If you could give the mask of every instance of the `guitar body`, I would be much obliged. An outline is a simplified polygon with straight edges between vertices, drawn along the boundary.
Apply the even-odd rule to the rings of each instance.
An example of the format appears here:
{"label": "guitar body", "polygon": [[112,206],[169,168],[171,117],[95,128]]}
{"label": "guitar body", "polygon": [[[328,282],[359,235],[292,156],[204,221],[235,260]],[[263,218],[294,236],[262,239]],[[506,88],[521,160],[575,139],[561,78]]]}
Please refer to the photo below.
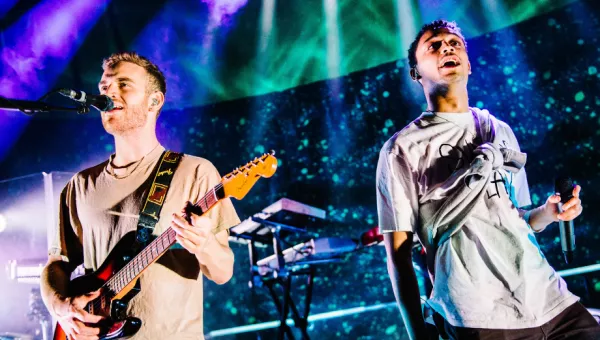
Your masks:
{"label": "guitar body", "polygon": [[[131,317],[126,317],[127,304],[139,291],[139,280],[135,279],[115,296],[110,292],[106,292],[96,299],[90,302],[85,308],[90,314],[106,316],[106,319],[100,324],[101,334],[99,339],[104,340],[118,339],[130,336],[136,333],[141,328],[141,320]],[[75,297],[95,291],[100,288],[136,255],[133,251],[133,247],[135,243],[135,232],[133,231],[126,234],[111,251],[103,263],[98,270],[90,274],[78,277],[73,280],[69,283],[69,296]],[[54,340],[67,340],[67,336],[58,323],[54,335]]]}

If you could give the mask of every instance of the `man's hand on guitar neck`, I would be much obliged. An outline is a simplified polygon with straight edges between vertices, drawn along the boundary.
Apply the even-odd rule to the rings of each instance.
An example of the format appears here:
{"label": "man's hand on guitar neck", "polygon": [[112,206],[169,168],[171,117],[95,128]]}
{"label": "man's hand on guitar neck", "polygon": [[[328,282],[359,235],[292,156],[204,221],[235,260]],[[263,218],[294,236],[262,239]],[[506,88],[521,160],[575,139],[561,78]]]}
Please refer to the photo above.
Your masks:
{"label": "man's hand on guitar neck", "polygon": [[196,255],[200,265],[200,268],[205,276],[218,284],[224,284],[233,276],[233,268],[234,256],[228,244],[228,233],[224,230],[214,235],[215,223],[207,217],[191,214],[192,224],[189,224],[183,217],[173,214],[171,226],[177,234],[176,237],[178,243],[191,253]]}
{"label": "man's hand on guitar neck", "polygon": [[85,324],[95,324],[101,321],[104,317],[91,314],[85,311],[85,306],[100,295],[100,290],[84,295],[72,298],[60,299],[56,299],[52,306],[57,320],[61,327],[68,337],[68,339],[79,340],[85,340],[98,339],[100,329],[96,327],[91,327]]}

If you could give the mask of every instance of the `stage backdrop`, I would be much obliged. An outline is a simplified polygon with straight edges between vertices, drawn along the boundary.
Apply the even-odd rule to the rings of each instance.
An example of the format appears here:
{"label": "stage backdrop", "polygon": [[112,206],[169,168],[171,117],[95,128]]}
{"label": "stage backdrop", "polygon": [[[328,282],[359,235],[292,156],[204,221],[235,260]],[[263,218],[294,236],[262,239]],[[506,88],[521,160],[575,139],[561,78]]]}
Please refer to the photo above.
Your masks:
{"label": "stage backdrop", "polygon": [[[358,237],[360,233],[377,225],[375,193],[375,170],[379,150],[386,140],[421,113],[424,101],[421,87],[409,79],[406,59],[401,59],[342,77],[259,96],[193,108],[166,110],[159,118],[159,137],[165,147],[208,158],[223,174],[254,157],[273,149],[279,159],[279,169],[273,178],[259,182],[244,201],[234,203],[241,218],[246,218],[284,196],[326,210],[328,219],[312,230],[322,236]],[[510,27],[470,39],[468,47],[473,72],[469,81],[470,105],[488,110],[512,126],[522,148],[528,155],[527,169],[533,203],[540,206],[553,191],[553,182],[556,174],[569,174],[582,188],[583,214],[576,222],[577,256],[573,266],[598,263],[600,212],[597,208],[600,164],[598,149],[600,121],[598,19],[600,5],[592,1],[582,1]],[[87,118],[66,114],[40,115],[31,121],[0,166],[1,178],[42,171],[74,171],[101,162],[114,150],[111,137],[105,134],[97,114]],[[319,313],[360,306],[365,307],[394,300],[386,269],[384,247],[374,247],[348,257],[345,262],[318,267],[311,313]],[[221,287],[207,281],[205,288],[205,332],[236,326],[275,320],[278,315],[265,288],[248,289],[249,274],[247,247],[233,244],[236,260],[234,279]],[[407,339],[397,308],[392,308],[312,323],[310,333],[316,338]],[[567,278],[568,285],[589,307],[600,307],[598,275],[591,274],[585,280],[583,276]],[[548,260],[557,270],[568,268],[563,262],[557,226],[553,225],[536,237]],[[258,333],[264,338],[273,338],[274,332],[270,330]],[[241,339],[256,339],[257,334],[237,336]],[[3,321],[1,327],[8,328],[17,326]],[[296,287],[302,288],[306,283],[298,279]]]}

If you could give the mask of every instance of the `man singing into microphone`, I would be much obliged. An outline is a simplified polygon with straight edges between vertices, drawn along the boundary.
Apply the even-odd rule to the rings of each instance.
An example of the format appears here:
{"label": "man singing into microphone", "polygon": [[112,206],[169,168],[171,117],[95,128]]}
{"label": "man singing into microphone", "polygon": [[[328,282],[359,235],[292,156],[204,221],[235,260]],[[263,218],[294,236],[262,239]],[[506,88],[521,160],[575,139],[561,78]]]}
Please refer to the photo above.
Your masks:
{"label": "man singing into microphone", "polygon": [[511,128],[484,110],[469,107],[467,85],[471,69],[465,40],[455,23],[439,20],[422,27],[409,50],[410,76],[423,87],[428,106],[427,111],[387,141],[381,150],[377,170],[377,197],[379,224],[385,240],[390,278],[403,320],[411,339],[427,339],[417,283],[411,259],[411,252],[414,232],[426,250],[428,270],[433,283],[433,290],[427,304],[443,319],[438,327],[453,339],[600,339],[600,328],[595,320],[567,288],[565,283],[548,264],[535,239],[534,232],[540,232],[553,221],[574,219],[581,214],[580,186],[573,188],[573,198],[563,205],[563,212],[558,212],[559,195],[550,196],[544,205],[528,211],[520,209],[531,204],[524,166],[526,159]]}
{"label": "man singing into microphone", "polygon": [[[165,149],[157,139],[155,128],[158,116],[165,102],[166,86],[165,77],[155,64],[134,53],[117,53],[104,60],[102,77],[99,86],[100,93],[111,98],[115,109],[101,113],[102,123],[106,131],[114,137],[115,153],[105,162],[77,173],[66,186],[61,194],[58,233],[50,252],[49,262],[42,275],[41,291],[46,305],[70,339],[98,339],[99,329],[94,325],[101,321],[101,317],[87,313],[83,307],[99,293],[74,297],[68,297],[69,278],[73,269],[82,263],[87,270],[97,270],[117,242],[127,233],[136,230],[141,206],[154,176],[150,176]],[[128,305],[128,313],[142,320],[142,327],[132,339],[203,339],[203,275],[220,285],[232,278],[234,256],[228,244],[227,228],[240,222],[229,198],[221,201],[205,216],[192,215],[191,224],[179,216],[186,201],[195,202],[221,181],[214,166],[207,159],[184,155],[175,171],[154,232],[156,236],[171,226],[175,230],[179,247],[173,247],[162,256],[158,262],[150,265],[141,275],[141,290]]]}

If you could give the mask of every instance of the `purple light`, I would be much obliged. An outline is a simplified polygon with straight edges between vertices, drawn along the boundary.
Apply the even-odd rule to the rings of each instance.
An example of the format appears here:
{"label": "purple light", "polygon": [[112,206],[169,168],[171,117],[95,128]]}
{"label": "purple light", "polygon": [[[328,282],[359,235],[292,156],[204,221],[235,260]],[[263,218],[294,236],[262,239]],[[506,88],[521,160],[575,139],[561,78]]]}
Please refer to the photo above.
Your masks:
{"label": "purple light", "polygon": [[190,4],[173,1],[166,3],[162,11],[142,31],[131,46],[133,50],[148,58],[157,64],[167,79],[167,97],[165,109],[169,109],[185,107],[187,102],[199,96],[203,88],[200,83],[194,81],[195,77],[189,76],[196,70],[200,69],[198,66],[202,50],[197,41],[201,41],[202,35],[206,28],[208,20],[206,12],[201,12]]}
{"label": "purple light", "polygon": [[0,52],[1,65],[0,70],[0,86],[1,94],[8,97],[36,98],[49,88],[67,65],[72,56],[78,49],[87,34],[106,7],[106,2],[101,0],[80,1],[76,0],[63,1],[47,0],[37,6],[24,16],[4,33],[5,39],[5,46]]}
{"label": "purple light", "polygon": [[[58,77],[68,64],[71,58],[83,42],[86,36],[97,20],[104,12],[108,2],[104,0],[46,0],[31,10],[4,32],[4,46],[0,51],[0,95],[11,98],[37,99],[51,88]],[[1,160],[17,138],[29,119],[15,116],[23,114],[0,110],[0,158]]]}
{"label": "purple light", "polygon": [[227,23],[228,17],[236,13],[239,9],[247,4],[247,0],[201,0],[202,2],[207,4],[210,14],[210,20],[213,27],[217,27]]}
{"label": "purple light", "polygon": [[[226,90],[218,88],[221,83],[218,78],[218,72],[220,60],[219,54],[235,19],[235,14],[246,4],[247,0],[226,1],[222,0],[203,0],[198,2],[178,1],[168,1],[162,10],[144,29],[137,37],[131,48],[155,62],[166,76],[168,89],[165,110],[178,109],[203,103],[209,88],[216,92],[221,92]],[[160,125],[158,129],[159,135],[161,131]]]}
{"label": "purple light", "polygon": [[19,0],[2,0],[0,3],[0,18],[4,16],[18,1]]}

